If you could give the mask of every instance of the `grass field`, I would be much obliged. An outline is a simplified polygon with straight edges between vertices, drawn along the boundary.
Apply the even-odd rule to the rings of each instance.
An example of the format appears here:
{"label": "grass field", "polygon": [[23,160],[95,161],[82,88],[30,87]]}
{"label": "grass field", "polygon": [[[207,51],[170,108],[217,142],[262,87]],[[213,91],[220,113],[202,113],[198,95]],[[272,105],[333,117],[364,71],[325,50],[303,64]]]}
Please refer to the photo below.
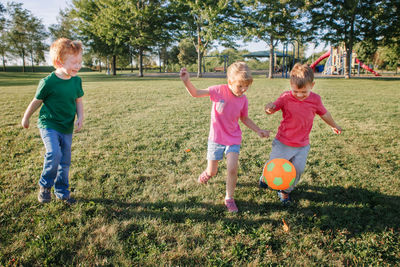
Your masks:
{"label": "grass field", "polygon": [[[317,79],[314,91],[322,96],[325,105],[345,131],[338,137],[317,117],[310,137],[312,143],[305,172],[300,183],[292,195],[295,203],[290,207],[281,206],[274,192],[258,189],[258,178],[271,149],[272,138],[262,139],[242,125],[243,135],[238,184],[235,195],[240,212],[228,215],[223,204],[225,189],[225,159],[220,166],[219,173],[205,186],[197,185],[196,178],[205,167],[211,105],[209,100],[191,98],[177,77],[112,77],[99,74],[80,74],[84,82],[85,125],[82,131],[74,136],[70,183],[77,204],[69,207],[55,201],[43,206],[37,202],[38,181],[43,162],[44,148],[36,126],[38,111],[31,119],[31,128],[25,130],[19,125],[25,109],[34,95],[38,81],[47,74],[0,73],[0,102],[2,112],[0,116],[0,266],[37,266],[72,265],[93,266],[243,266],[288,265],[303,266],[320,265],[327,266],[399,266],[400,260],[400,80],[344,79]],[[250,117],[262,128],[277,131],[282,114],[268,116],[263,113],[263,106],[288,88],[288,80],[257,77],[248,93]],[[224,79],[191,79],[199,89],[225,82]],[[282,219],[286,221],[291,230],[284,231]]]}

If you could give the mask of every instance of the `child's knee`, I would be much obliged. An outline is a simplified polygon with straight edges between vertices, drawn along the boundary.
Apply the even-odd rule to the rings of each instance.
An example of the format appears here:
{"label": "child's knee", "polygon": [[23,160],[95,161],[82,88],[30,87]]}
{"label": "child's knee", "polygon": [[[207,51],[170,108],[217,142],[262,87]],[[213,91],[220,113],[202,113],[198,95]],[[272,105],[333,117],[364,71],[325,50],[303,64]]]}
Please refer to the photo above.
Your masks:
{"label": "child's knee", "polygon": [[61,155],[62,156],[60,151],[50,151],[45,153],[45,158],[48,164],[56,164],[58,166],[59,163],[61,159]]}

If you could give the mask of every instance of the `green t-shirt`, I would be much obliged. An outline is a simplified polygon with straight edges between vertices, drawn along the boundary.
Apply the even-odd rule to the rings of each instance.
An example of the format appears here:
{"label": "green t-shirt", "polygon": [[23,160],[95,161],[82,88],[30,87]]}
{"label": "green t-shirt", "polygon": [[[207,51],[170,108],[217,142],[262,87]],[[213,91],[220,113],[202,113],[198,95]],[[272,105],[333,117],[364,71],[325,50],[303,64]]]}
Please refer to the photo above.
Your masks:
{"label": "green t-shirt", "polygon": [[38,128],[48,128],[53,129],[62,133],[69,134],[73,132],[74,122],[76,111],[76,99],[81,97],[84,95],[81,78],[77,76],[71,78],[67,80],[60,79],[53,71],[51,74],[41,80],[38,86],[36,93],[35,98],[43,101],[43,105],[40,111],[38,122]]}

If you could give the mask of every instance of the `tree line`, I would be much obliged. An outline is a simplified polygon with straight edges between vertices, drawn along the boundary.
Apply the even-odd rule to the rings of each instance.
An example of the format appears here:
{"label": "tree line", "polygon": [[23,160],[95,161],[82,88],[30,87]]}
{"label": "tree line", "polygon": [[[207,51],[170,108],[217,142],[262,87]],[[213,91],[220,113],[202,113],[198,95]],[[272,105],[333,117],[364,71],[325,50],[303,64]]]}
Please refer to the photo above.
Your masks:
{"label": "tree line", "polygon": [[400,0],[384,0],[380,1],[364,0],[294,0],[290,1],[272,0],[95,0],[73,0],[67,9],[61,10],[57,18],[57,23],[50,26],[47,30],[41,21],[19,3],[10,2],[6,5],[0,4],[0,51],[3,62],[3,70],[6,70],[6,56],[21,57],[25,70],[25,58],[29,59],[33,71],[34,65],[44,61],[44,52],[48,49],[47,38],[55,39],[62,37],[82,40],[86,46],[85,60],[88,64],[93,63],[101,67],[102,62],[111,63],[114,76],[117,69],[117,59],[127,65],[136,60],[139,71],[139,76],[143,76],[143,67],[146,53],[157,54],[164,66],[171,63],[197,62],[197,77],[202,77],[202,60],[217,42],[226,48],[238,48],[238,40],[266,42],[270,51],[269,74],[271,78],[274,67],[273,54],[279,44],[291,43],[299,49],[307,43],[325,43],[331,45],[344,45],[346,51],[345,76],[350,78],[350,53],[357,48],[358,58],[369,64],[383,47],[389,56],[390,64],[398,66],[400,51],[400,29],[399,14]]}

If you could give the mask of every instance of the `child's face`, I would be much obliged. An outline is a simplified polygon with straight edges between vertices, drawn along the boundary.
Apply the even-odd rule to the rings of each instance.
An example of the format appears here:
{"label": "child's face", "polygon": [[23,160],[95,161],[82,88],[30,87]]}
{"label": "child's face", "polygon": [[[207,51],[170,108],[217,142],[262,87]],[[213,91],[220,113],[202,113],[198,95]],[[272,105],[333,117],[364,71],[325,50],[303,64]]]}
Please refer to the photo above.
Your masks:
{"label": "child's face", "polygon": [[304,87],[300,88],[295,84],[291,83],[291,87],[292,95],[297,99],[301,101],[305,100],[310,94],[311,91],[315,83],[316,82],[312,82],[305,85]]}
{"label": "child's face", "polygon": [[242,96],[248,89],[250,85],[242,82],[238,82],[236,81],[232,82],[228,81],[228,85],[234,95],[238,97]]}
{"label": "child's face", "polygon": [[62,73],[68,77],[72,77],[76,76],[78,72],[81,68],[82,60],[82,53],[78,53],[80,54],[70,54],[66,55],[65,59],[63,63],[60,63],[60,68]]}

